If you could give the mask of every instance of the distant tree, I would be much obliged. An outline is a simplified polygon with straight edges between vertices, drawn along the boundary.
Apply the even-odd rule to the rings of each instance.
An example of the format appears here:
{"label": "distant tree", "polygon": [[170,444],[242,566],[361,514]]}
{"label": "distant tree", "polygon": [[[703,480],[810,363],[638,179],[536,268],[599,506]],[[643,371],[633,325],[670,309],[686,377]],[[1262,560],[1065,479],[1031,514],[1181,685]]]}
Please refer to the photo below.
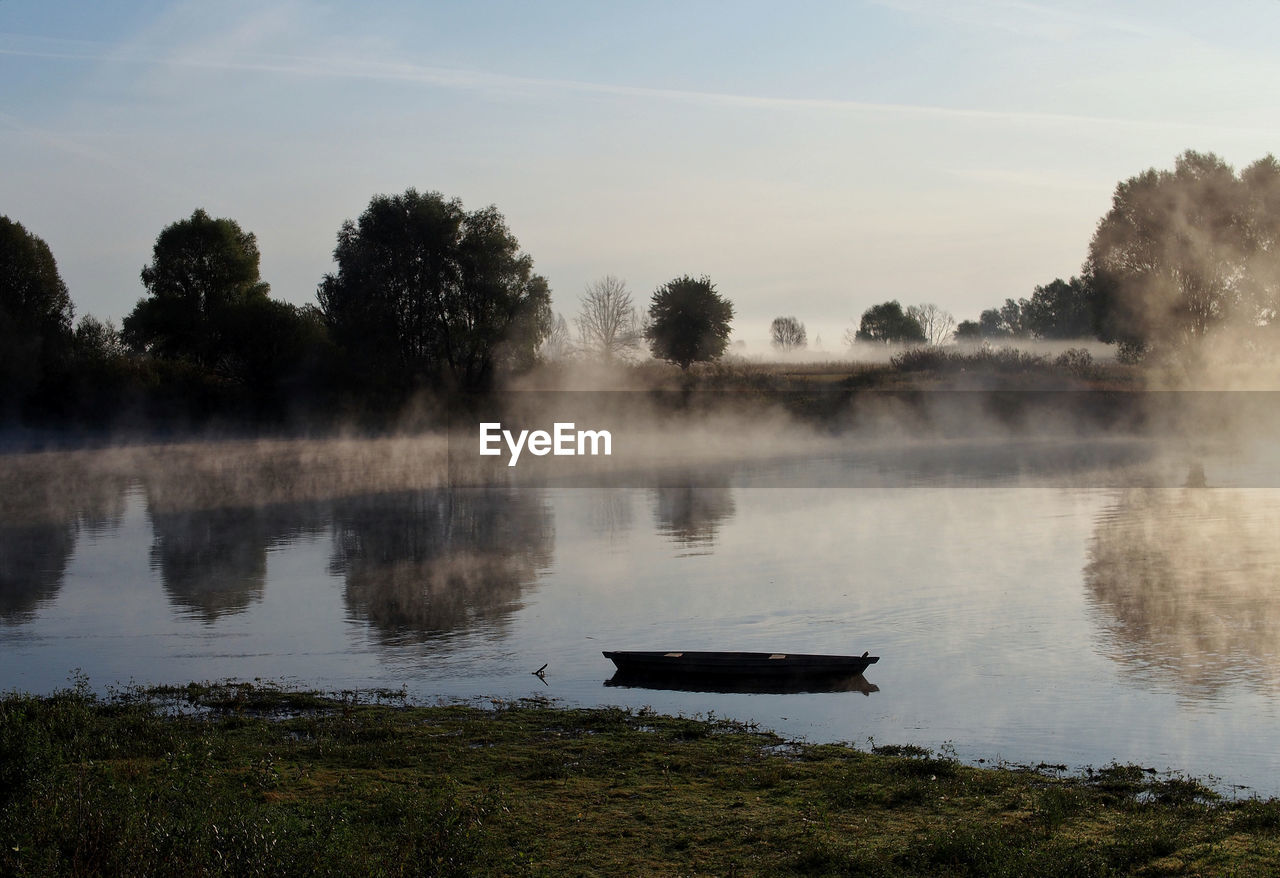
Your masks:
{"label": "distant tree", "polygon": [[1276,307],[1276,245],[1280,240],[1280,167],[1270,155],[1252,165],[1239,176],[1216,154],[1188,151],[1179,156],[1172,171],[1150,169],[1117,185],[1110,210],[1101,220],[1091,242],[1084,273],[1096,306],[1096,325],[1102,340],[1123,342],[1130,350],[1144,350],[1154,346],[1177,348],[1196,342],[1217,326],[1233,320],[1243,326],[1254,326],[1269,319]]}
{"label": "distant tree", "polygon": [[917,320],[905,312],[898,301],[894,300],[869,307],[862,315],[859,327],[854,336],[854,341],[865,342],[896,343],[923,343],[927,341],[924,331]]}
{"label": "distant tree", "polygon": [[794,317],[777,317],[771,323],[771,339],[773,347],[783,352],[787,352],[804,349],[807,345],[807,336],[805,326]]}
{"label": "distant tree", "polygon": [[1020,301],[1021,321],[1027,330],[1038,339],[1063,339],[1082,338],[1093,335],[1093,313],[1089,287],[1082,278],[1072,277],[1068,282],[1058,278],[1048,284],[1036,287],[1031,298]]}
{"label": "distant tree", "polygon": [[72,337],[73,306],[66,286],[59,274],[55,260],[46,242],[26,230],[22,224],[0,215],[0,400],[13,402],[35,389],[46,372],[66,356]]}
{"label": "distant tree", "polygon": [[1024,300],[1015,300],[1011,298],[1007,298],[999,310],[1000,316],[1000,323],[1010,336],[1019,337],[1026,337],[1029,333],[1023,310]]}
{"label": "distant tree", "polygon": [[74,346],[78,360],[103,363],[122,358],[128,355],[128,349],[119,331],[112,320],[103,321],[91,315],[85,315],[76,324],[74,331]]}
{"label": "distant tree", "polygon": [[951,340],[956,326],[956,322],[952,314],[931,303],[909,306],[906,310],[906,314],[918,323],[925,337],[925,341],[932,346],[941,345]]}
{"label": "distant tree", "polygon": [[190,217],[167,226],[156,239],[152,261],[142,269],[141,278],[148,293],[123,320],[123,339],[133,348],[161,358],[187,360],[206,368],[212,368],[237,349],[236,327],[244,322],[238,310],[266,301],[269,287],[259,276],[260,255],[254,234],[244,231],[233,219],[212,218],[202,209],[196,209]]}
{"label": "distant tree", "polygon": [[142,381],[139,373],[145,373],[147,365],[132,357],[119,331],[111,320],[103,321],[91,315],[85,315],[75,324],[69,373],[61,389],[65,399],[65,407],[62,412],[82,423],[104,426],[111,423],[144,395],[147,382]]}
{"label": "distant tree", "polygon": [[567,322],[562,314],[557,313],[551,325],[551,329],[539,347],[538,354],[542,360],[554,362],[567,359],[573,354],[574,348]]}
{"label": "distant tree", "polygon": [[972,342],[982,340],[982,326],[978,321],[966,320],[959,323],[954,332],[954,339],[958,342]]}
{"label": "distant tree", "polygon": [[579,345],[582,351],[608,361],[628,358],[639,351],[643,337],[640,318],[624,281],[610,275],[588,284],[580,303],[580,314],[575,320],[578,329]]}
{"label": "distant tree", "polygon": [[714,360],[722,355],[727,345],[734,311],[732,303],[719,295],[708,277],[695,278],[684,276],[672,280],[657,289],[652,297],[649,310],[649,324],[646,334],[655,357],[667,360],[686,370],[693,362]]}
{"label": "distant tree", "polygon": [[984,310],[980,315],[978,322],[978,336],[983,339],[1002,339],[1016,337],[1024,337],[1029,334],[1023,314],[1023,306],[1026,302],[1025,298],[1021,302],[1008,298],[1001,307]]}
{"label": "distant tree", "polygon": [[1004,338],[1012,334],[1002,319],[1000,309],[993,308],[982,311],[978,321],[980,335],[983,339]]}
{"label": "distant tree", "polygon": [[495,206],[467,212],[459,200],[409,189],[403,195],[376,195],[357,222],[344,222],[334,254],[338,272],[326,275],[317,290],[320,309],[335,341],[346,351],[353,365],[364,371],[364,378],[402,389],[421,381],[442,381],[468,390],[490,387],[498,367],[523,368],[534,363],[540,345],[552,328],[550,292],[545,279],[533,273],[533,259],[520,248]]}

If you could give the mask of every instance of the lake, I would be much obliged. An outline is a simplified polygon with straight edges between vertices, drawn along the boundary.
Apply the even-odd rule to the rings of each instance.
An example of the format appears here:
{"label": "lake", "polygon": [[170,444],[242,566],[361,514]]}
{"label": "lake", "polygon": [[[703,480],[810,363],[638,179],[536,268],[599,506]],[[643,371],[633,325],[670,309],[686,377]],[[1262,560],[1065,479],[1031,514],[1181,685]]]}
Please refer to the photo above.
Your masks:
{"label": "lake", "polygon": [[[735,718],[811,741],[904,743],[950,748],[963,760],[1098,767],[1117,761],[1192,774],[1269,795],[1280,792],[1280,488],[1265,459],[1199,448],[1194,458],[1134,441],[994,442],[857,445],[592,478],[449,486],[439,475],[440,448],[420,439],[217,443],[4,455],[0,465],[0,688],[40,692],[61,688],[78,668],[97,687],[237,678],[337,690],[403,687],[412,700],[555,698],[569,705],[615,704]],[[863,691],[778,695],[685,692],[606,686],[613,670],[604,649],[715,649],[878,654]],[[1199,470],[1209,488],[1183,486]]]}

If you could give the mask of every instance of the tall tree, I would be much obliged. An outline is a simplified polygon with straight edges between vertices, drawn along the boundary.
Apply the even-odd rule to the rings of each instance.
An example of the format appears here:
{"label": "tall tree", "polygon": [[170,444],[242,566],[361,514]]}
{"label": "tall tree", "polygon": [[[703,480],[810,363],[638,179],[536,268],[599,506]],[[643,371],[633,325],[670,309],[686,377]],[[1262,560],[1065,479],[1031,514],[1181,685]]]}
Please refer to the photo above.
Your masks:
{"label": "tall tree", "polygon": [[923,343],[927,341],[925,334],[918,321],[904,311],[900,303],[894,300],[869,307],[862,315],[858,329],[852,340],[858,342],[898,343]]}
{"label": "tall tree", "polygon": [[72,337],[73,305],[50,249],[44,240],[27,231],[23,225],[0,215],[0,401],[14,401],[33,390],[47,371],[67,353]]}
{"label": "tall tree", "polygon": [[[1117,185],[1110,210],[1102,219],[1090,244],[1085,274],[1097,297],[1099,331],[1103,338],[1143,347],[1154,345],[1181,346],[1203,337],[1213,327],[1235,317],[1249,324],[1258,318],[1248,271],[1251,251],[1257,249],[1249,233],[1257,226],[1250,214],[1249,187],[1215,154],[1189,151],[1178,157],[1173,171],[1148,170]],[[1271,175],[1261,166],[1257,173],[1259,181]]]}
{"label": "tall tree", "polygon": [[606,361],[628,358],[638,351],[643,337],[640,318],[624,281],[610,275],[589,284],[581,300],[579,316],[575,320],[578,330],[580,347],[583,352],[597,356]]}
{"label": "tall tree", "polygon": [[657,289],[651,298],[647,336],[654,356],[666,360],[686,369],[694,362],[714,360],[722,355],[727,345],[734,311],[733,304],[716,292],[714,285],[706,275],[696,279],[686,275],[672,280]]}
{"label": "tall tree", "polygon": [[777,317],[771,323],[771,340],[773,347],[783,352],[788,352],[805,348],[807,344],[807,336],[805,326],[794,317]]}
{"label": "tall tree", "polygon": [[152,261],[141,270],[141,280],[150,295],[140,300],[123,322],[122,335],[130,347],[162,358],[187,360],[211,369],[242,347],[237,327],[243,323],[241,310],[266,303],[270,285],[261,280],[259,272],[260,255],[254,234],[244,231],[234,219],[210,217],[203,209],[196,209],[190,217],[167,226],[155,240]]}
{"label": "tall tree", "polygon": [[532,272],[533,259],[522,251],[495,206],[467,212],[459,200],[409,189],[401,195],[376,195],[358,221],[343,223],[334,254],[338,272],[324,276],[317,295],[325,320],[335,340],[370,378],[402,389],[422,380],[442,380],[467,389],[489,387],[499,366],[523,367],[534,362],[539,345],[552,329],[549,288],[544,278]]}

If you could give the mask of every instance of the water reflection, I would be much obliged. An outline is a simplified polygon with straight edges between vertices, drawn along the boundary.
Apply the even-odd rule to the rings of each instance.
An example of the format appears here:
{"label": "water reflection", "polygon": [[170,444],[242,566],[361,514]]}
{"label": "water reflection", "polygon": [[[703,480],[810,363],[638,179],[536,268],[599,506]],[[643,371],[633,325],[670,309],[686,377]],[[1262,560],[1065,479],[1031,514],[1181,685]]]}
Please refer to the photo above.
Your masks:
{"label": "water reflection", "polygon": [[708,474],[697,476],[691,474],[663,478],[663,482],[654,491],[654,517],[659,533],[685,548],[688,554],[708,554],[713,547],[720,527],[734,515],[736,506],[728,475]]}
{"label": "water reflection", "polygon": [[1188,698],[1214,697],[1221,689],[1237,682],[1268,691],[1280,687],[1280,602],[1275,601],[1280,589],[1280,495],[1270,490],[1209,490],[1187,489],[1139,489],[1124,492],[1096,523],[1084,576],[1088,595],[1102,619],[1105,653],[1135,672],[1171,686]]}
{"label": "water reflection", "polygon": [[81,532],[98,534],[118,527],[125,510],[125,496],[132,478],[124,471],[114,466],[91,465],[87,454],[33,454],[0,457],[0,622],[21,623],[32,620],[39,605],[55,599]]}
{"label": "water reflection", "polygon": [[267,555],[270,547],[293,540],[305,533],[318,533],[326,526],[327,517],[313,504],[282,504],[273,506],[242,508],[186,509],[162,511],[153,500],[148,502],[154,538],[150,553],[152,567],[160,572],[162,584],[172,604],[210,624],[223,615],[241,613],[263,597],[267,575]]}
{"label": "water reflection", "polygon": [[53,599],[57,594],[76,542],[76,528],[71,524],[38,524],[34,525],[0,525],[0,620],[11,623],[31,621],[39,605]]}
{"label": "water reflection", "polygon": [[867,696],[880,690],[876,684],[870,682],[861,674],[831,678],[803,679],[724,679],[690,678],[686,675],[672,674],[649,674],[618,671],[603,684],[609,687],[638,688],[673,691],[749,694],[796,694],[857,692]]}
{"label": "water reflection", "polygon": [[613,540],[618,539],[631,532],[633,525],[633,502],[631,493],[624,490],[614,488],[589,491],[588,525],[593,533]]}
{"label": "water reflection", "polygon": [[424,639],[438,634],[466,629],[478,623],[500,623],[519,607],[522,594],[551,563],[554,535],[551,511],[540,492],[499,487],[379,495],[340,501],[334,507],[334,548],[330,571],[346,575],[345,597],[350,615],[369,621],[383,637]]}

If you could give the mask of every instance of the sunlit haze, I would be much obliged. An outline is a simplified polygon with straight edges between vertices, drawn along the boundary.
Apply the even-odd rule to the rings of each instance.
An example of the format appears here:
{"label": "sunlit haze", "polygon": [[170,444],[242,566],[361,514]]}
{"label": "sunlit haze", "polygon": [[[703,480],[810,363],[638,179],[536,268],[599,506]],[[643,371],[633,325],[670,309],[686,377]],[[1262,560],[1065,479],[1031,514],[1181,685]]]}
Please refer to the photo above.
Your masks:
{"label": "sunlit haze", "polygon": [[678,274],[708,275],[735,305],[734,340],[763,342],[773,316],[796,315],[829,350],[864,309],[878,301],[936,302],[962,320],[1060,276],[1076,274],[1117,182],[1150,167],[1168,168],[1184,149],[1214,151],[1238,168],[1278,149],[1280,3],[925,2],[741,3],[475,3],[152,2],[82,4],[48,0],[0,0],[0,211],[49,242],[78,313],[120,320],[143,294],[138,275],[161,228],[202,207],[256,233],[272,295],[296,304],[313,302],[342,221],[358,216],[374,194],[416,189],[461,198],[469,210],[495,203],[552,288],[555,310],[572,318],[585,285],[607,273],[625,279],[637,302]]}

